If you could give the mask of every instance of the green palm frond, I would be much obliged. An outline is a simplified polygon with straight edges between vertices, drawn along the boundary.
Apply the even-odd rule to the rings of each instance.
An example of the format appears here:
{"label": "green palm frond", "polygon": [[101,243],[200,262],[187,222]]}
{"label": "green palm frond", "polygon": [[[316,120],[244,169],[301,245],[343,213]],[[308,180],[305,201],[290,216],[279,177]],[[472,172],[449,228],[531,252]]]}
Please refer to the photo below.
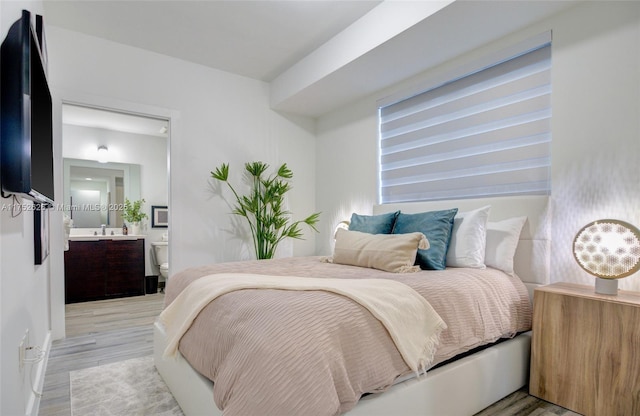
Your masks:
{"label": "green palm frond", "polygon": [[225,182],[228,180],[229,165],[224,163],[218,168],[216,168],[215,173],[213,170],[211,173],[212,177],[218,180]]}
{"label": "green palm frond", "polygon": [[287,167],[286,163],[282,165],[281,165],[279,169],[278,170],[277,176],[282,177],[280,178],[291,179],[293,176],[293,172]]}
{"label": "green palm frond", "polygon": [[250,175],[254,176],[252,177],[260,178],[264,172],[268,169],[269,165],[265,163],[261,162],[257,161],[259,162],[246,163],[245,166],[246,171],[248,171]]}

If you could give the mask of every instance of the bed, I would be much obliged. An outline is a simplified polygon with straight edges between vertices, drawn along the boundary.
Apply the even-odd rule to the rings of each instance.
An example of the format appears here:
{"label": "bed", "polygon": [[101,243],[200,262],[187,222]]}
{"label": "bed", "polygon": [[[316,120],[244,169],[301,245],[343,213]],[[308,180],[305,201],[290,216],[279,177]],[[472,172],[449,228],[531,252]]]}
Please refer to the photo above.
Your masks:
{"label": "bed", "polygon": [[[243,359],[236,360],[232,371],[220,363],[236,350],[226,349],[232,337],[217,331],[212,343],[196,333],[198,328],[225,321],[231,315],[249,313],[237,304],[263,302],[258,298],[282,291],[264,290],[237,291],[223,296],[211,304],[227,303],[227,310],[207,306],[184,335],[176,358],[167,358],[164,353],[170,341],[163,324],[156,322],[154,329],[154,356],[156,366],[186,415],[222,415],[215,402],[225,405],[225,414],[254,414],[259,407],[242,408],[242,402],[281,401],[291,400],[312,402],[309,414],[388,415],[471,415],[525,385],[528,375],[530,336],[530,310],[529,297],[534,287],[549,282],[549,202],[547,197],[528,196],[375,206],[372,213],[378,215],[399,210],[404,213],[415,213],[456,207],[460,213],[476,210],[487,205],[491,206],[489,221],[498,223],[502,220],[525,216],[526,221],[518,237],[513,262],[514,276],[489,267],[483,270],[462,268],[393,275],[426,297],[440,290],[453,292],[465,282],[473,281],[472,286],[491,286],[494,279],[505,279],[507,291],[514,291],[519,301],[514,301],[506,315],[518,315],[515,323],[508,324],[499,320],[501,312],[479,313],[480,317],[464,318],[470,320],[489,321],[495,317],[493,324],[502,333],[488,331],[477,339],[464,334],[453,340],[465,339],[464,345],[455,347],[450,342],[458,332],[468,331],[451,325],[444,331],[426,374],[416,377],[389,341],[376,341],[385,337],[385,327],[371,329],[376,325],[355,323],[354,327],[364,326],[368,328],[353,341],[362,355],[359,365],[366,368],[367,377],[381,368],[390,367],[392,372],[376,376],[377,388],[359,385],[370,381],[356,380],[359,389],[341,396],[338,407],[327,397],[335,395],[324,379],[317,381],[309,376],[321,373],[322,367],[316,368],[305,358],[292,367],[291,374],[277,375],[288,363],[267,366],[275,357],[256,352],[257,359],[246,352]],[[171,303],[190,283],[210,274],[239,273],[317,277],[344,277],[353,279],[386,278],[392,273],[355,266],[326,263],[320,257],[278,259],[272,262],[248,262],[228,263],[190,269],[173,276],[167,286],[167,303]],[[283,399],[274,398],[284,389],[271,390],[270,382],[276,385],[290,383],[285,390],[299,386],[305,393]],[[447,301],[427,298],[435,310],[452,322],[447,308],[456,310]],[[375,343],[389,351],[389,358],[370,360],[367,349]],[[326,302],[350,302],[338,296],[316,299],[309,297],[311,292],[303,292],[304,302],[334,305]],[[285,351],[286,343],[279,345],[280,339],[268,333],[275,349]],[[361,313],[359,304],[343,316],[345,320]],[[203,355],[221,355],[215,365],[204,360]],[[214,401],[213,384],[208,378],[220,380]],[[331,375],[338,386],[346,383],[338,377]],[[247,374],[253,375],[250,381],[237,381]],[[255,384],[255,391],[239,393],[241,389],[251,389]],[[205,352],[193,352],[205,344]],[[491,346],[475,351],[485,342]],[[347,379],[357,372],[349,369]],[[326,409],[328,413],[321,413],[316,409]],[[242,300],[248,293],[250,301]],[[258,342],[253,348],[262,348]]]}

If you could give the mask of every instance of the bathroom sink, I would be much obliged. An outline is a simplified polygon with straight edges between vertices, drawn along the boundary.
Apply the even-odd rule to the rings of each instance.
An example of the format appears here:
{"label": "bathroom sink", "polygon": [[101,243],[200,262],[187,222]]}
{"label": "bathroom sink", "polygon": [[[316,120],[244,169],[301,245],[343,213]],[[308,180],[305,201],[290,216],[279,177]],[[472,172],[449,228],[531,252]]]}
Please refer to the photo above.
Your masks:
{"label": "bathroom sink", "polygon": [[126,235],[119,234],[111,235],[104,235],[82,234],[74,234],[69,236],[69,240],[74,241],[87,241],[110,240],[133,240],[146,237],[143,235],[130,235],[132,234]]}

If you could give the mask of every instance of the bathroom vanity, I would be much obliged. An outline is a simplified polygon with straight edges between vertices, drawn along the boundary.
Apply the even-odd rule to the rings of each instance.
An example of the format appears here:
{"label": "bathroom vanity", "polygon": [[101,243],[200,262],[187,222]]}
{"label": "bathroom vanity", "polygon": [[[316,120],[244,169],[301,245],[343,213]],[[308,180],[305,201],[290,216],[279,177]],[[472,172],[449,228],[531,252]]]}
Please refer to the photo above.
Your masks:
{"label": "bathroom vanity", "polygon": [[144,238],[140,236],[106,236],[70,237],[69,250],[64,252],[65,266],[65,303],[72,303],[95,300],[141,295],[145,294],[145,259]]}

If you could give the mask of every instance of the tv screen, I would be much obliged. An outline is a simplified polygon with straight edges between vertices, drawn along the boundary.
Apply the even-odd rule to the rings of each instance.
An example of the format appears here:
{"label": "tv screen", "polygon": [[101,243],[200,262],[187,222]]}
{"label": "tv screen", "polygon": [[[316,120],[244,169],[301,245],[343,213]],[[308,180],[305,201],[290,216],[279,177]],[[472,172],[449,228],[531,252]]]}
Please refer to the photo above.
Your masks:
{"label": "tv screen", "polygon": [[3,194],[19,194],[35,201],[49,204],[53,203],[54,197],[52,127],[52,101],[39,43],[31,22],[31,14],[25,10],[19,20],[12,25],[1,47],[0,69],[1,77],[0,131],[1,181]]}
{"label": "tv screen", "polygon": [[[43,66],[38,53],[30,53],[31,65],[31,189],[40,194],[53,203],[54,195],[52,137],[52,101]],[[36,50],[35,39],[31,36],[32,50]]]}

